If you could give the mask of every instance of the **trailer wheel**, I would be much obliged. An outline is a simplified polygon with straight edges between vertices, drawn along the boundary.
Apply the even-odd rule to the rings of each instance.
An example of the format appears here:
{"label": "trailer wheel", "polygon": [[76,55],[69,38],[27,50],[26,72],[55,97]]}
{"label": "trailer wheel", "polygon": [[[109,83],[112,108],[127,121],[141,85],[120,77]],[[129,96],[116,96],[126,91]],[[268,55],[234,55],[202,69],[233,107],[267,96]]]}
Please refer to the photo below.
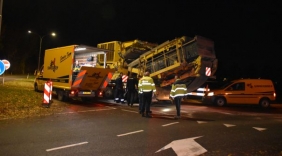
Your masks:
{"label": "trailer wheel", "polygon": [[259,103],[260,106],[264,108],[268,108],[270,105],[270,100],[267,98],[262,98]]}
{"label": "trailer wheel", "polygon": [[217,97],[214,102],[217,106],[222,106],[226,105],[226,99],[223,97]]}

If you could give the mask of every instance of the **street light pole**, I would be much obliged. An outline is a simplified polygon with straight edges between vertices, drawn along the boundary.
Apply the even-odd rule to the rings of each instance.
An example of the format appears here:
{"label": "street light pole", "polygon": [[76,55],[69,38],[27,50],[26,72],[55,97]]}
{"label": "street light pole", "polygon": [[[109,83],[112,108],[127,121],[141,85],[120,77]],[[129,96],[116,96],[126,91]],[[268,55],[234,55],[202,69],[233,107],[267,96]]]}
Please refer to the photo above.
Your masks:
{"label": "street light pole", "polygon": [[[40,69],[40,61],[41,51],[42,45],[42,41],[45,36],[50,35],[48,34],[41,36],[39,34],[29,31],[27,32],[29,33],[33,33],[37,35],[38,35],[38,36],[40,40],[40,44],[38,58],[38,64],[37,71],[41,70]],[[55,36],[57,35],[53,32],[52,31],[51,36]]]}

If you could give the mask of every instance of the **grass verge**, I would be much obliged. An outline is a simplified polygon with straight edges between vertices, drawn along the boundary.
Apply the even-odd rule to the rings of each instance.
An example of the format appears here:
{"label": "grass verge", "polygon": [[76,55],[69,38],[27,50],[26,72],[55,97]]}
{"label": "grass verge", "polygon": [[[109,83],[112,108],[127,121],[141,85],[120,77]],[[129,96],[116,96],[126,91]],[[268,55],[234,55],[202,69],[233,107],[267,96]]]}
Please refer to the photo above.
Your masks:
{"label": "grass verge", "polygon": [[31,117],[36,116],[44,116],[49,115],[60,112],[64,109],[64,105],[56,104],[52,104],[51,108],[46,108],[42,107],[43,93],[41,92],[35,92],[33,89],[33,82],[34,78],[30,77],[31,78],[20,79],[12,81],[8,81],[4,83],[5,84],[0,83],[0,116],[0,120],[10,119],[23,118]]}

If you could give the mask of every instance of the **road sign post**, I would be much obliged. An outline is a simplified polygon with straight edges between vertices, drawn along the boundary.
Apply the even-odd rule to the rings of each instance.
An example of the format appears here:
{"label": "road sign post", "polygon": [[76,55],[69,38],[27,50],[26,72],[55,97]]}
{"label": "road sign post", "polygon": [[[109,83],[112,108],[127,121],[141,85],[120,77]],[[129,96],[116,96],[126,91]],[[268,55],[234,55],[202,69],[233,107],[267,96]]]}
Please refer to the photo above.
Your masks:
{"label": "road sign post", "polygon": [[[4,63],[0,60],[0,75],[2,75],[5,71],[5,67]],[[2,83],[4,86],[4,74],[2,77]]]}

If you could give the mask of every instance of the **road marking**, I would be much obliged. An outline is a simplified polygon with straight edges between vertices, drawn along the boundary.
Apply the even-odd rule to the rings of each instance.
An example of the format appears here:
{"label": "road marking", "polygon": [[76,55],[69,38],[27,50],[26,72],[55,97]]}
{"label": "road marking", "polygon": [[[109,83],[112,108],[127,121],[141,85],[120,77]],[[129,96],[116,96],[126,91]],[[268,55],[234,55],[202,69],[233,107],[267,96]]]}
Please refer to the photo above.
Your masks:
{"label": "road marking", "polygon": [[259,131],[263,131],[267,129],[266,128],[254,127],[253,128]]}
{"label": "road marking", "polygon": [[118,137],[132,134],[143,132],[145,130],[139,130],[137,131],[131,132],[117,135]]}
{"label": "road marking", "polygon": [[78,112],[65,112],[63,113],[55,113],[58,114],[73,114]]}
{"label": "road marking", "polygon": [[117,109],[115,108],[111,108],[105,109],[107,108],[103,109],[99,109],[91,110],[79,111],[76,112],[90,112],[99,111],[110,110]]}
{"label": "road marking", "polygon": [[200,124],[207,123],[206,121],[196,121]]}
{"label": "road marking", "polygon": [[154,112],[166,115],[170,115],[170,114],[160,111],[154,111]]}
{"label": "road marking", "polygon": [[232,113],[224,112],[220,112],[218,113],[229,115],[234,115]]}
{"label": "road marking", "polygon": [[73,144],[59,147],[48,149],[46,150],[47,152],[61,149],[66,148],[77,146],[89,143],[87,142],[80,142],[82,143]]}
{"label": "road marking", "polygon": [[171,148],[172,148],[177,155],[178,156],[193,156],[200,155],[208,151],[199,144],[194,140],[203,136],[200,136],[198,137],[189,138],[185,139],[177,140],[173,141],[157,151],[155,153]]}
{"label": "road marking", "polygon": [[109,110],[113,110],[117,108],[111,107],[107,107],[109,108],[99,109],[85,110],[81,111],[71,112],[57,113],[55,114],[72,114],[77,113],[90,112],[100,111]]}
{"label": "road marking", "polygon": [[135,111],[126,110],[124,109],[120,109],[123,111],[135,113],[139,113]]}
{"label": "road marking", "polygon": [[237,125],[227,124],[223,124],[227,127],[233,127]]}
{"label": "road marking", "polygon": [[172,123],[167,124],[161,126],[163,126],[163,127],[175,124],[178,124],[180,122],[174,122]]}

